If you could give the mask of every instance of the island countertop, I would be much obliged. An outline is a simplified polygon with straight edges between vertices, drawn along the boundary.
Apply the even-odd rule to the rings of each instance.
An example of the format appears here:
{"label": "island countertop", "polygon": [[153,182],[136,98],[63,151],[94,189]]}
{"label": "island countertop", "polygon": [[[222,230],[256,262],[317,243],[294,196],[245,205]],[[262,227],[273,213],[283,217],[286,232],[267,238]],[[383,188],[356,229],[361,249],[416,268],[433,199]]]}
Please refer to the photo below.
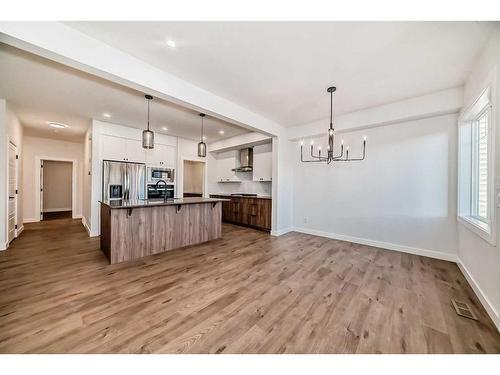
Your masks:
{"label": "island countertop", "polygon": [[190,204],[213,203],[227,201],[229,199],[213,198],[191,197],[187,197],[185,198],[176,198],[164,200],[164,199],[124,200],[111,200],[99,201],[104,205],[108,206],[109,208],[116,209],[138,208],[145,207],[168,206],[185,205]]}

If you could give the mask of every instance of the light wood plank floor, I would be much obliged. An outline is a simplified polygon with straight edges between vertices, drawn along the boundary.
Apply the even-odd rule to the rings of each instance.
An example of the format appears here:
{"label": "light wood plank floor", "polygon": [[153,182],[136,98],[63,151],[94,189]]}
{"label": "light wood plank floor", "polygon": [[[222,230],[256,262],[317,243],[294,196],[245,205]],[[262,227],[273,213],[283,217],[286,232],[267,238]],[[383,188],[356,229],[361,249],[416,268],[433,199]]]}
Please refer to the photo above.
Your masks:
{"label": "light wood plank floor", "polygon": [[[150,257],[137,261],[110,266],[99,248],[99,238],[89,238],[77,220],[64,219],[26,225],[25,232],[4,252],[0,252],[0,353],[364,353],[500,353],[500,336],[457,267],[453,263],[303,234],[292,233],[276,238],[264,233],[231,225],[223,225],[223,239]],[[451,297],[470,302],[481,320],[475,321],[456,316],[450,302]]]}

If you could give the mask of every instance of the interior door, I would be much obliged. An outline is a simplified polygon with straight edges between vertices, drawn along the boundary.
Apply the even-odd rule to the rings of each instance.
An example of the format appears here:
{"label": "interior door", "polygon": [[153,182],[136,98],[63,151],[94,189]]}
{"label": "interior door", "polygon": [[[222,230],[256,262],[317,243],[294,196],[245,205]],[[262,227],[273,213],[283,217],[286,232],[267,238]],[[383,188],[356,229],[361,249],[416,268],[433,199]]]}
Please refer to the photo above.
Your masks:
{"label": "interior door", "polygon": [[17,155],[17,149],[15,145],[9,143],[9,158],[8,156],[9,164],[9,177],[8,186],[9,184],[8,195],[8,240],[9,244],[16,236],[17,222],[17,165],[16,159]]}
{"label": "interior door", "polygon": [[43,175],[44,177],[43,164],[43,160],[41,160],[40,163],[41,163],[40,168],[40,220],[43,220],[43,190],[44,182]]}

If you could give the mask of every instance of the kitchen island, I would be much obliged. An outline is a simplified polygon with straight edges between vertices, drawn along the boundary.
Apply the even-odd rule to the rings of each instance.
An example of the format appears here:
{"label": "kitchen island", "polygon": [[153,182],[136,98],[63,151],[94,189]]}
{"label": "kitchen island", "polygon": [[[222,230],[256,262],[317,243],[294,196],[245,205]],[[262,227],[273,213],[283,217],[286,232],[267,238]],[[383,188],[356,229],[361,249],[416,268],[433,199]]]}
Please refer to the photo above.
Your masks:
{"label": "kitchen island", "polygon": [[159,253],[216,239],[221,237],[222,203],[226,199],[190,197],[192,198],[145,200],[109,200],[101,201],[101,249],[107,256],[111,264],[132,260]]}

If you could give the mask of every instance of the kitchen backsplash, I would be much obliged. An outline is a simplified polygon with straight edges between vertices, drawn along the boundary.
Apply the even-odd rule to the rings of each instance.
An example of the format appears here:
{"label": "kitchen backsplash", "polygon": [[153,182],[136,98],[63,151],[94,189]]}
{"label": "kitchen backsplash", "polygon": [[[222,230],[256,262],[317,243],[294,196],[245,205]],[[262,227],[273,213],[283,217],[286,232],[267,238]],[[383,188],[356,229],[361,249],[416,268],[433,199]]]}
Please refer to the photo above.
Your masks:
{"label": "kitchen backsplash", "polygon": [[221,183],[219,182],[215,184],[217,186],[212,186],[210,193],[214,194],[217,193],[255,193],[255,194],[271,196],[272,194],[272,182],[254,182],[252,179],[252,173],[245,172],[241,172],[236,174],[243,182],[225,183]]}

